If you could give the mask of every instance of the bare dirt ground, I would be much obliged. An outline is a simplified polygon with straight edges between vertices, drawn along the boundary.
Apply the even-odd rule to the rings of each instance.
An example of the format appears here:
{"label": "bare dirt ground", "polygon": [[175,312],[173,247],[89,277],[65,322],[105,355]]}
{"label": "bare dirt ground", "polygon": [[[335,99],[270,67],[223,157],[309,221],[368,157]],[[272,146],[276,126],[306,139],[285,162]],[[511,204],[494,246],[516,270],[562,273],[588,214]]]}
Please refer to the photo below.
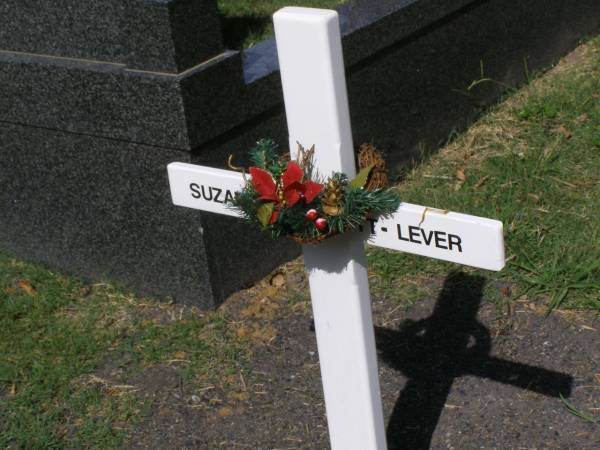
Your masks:
{"label": "bare dirt ground", "polygon": [[[600,416],[600,319],[558,311],[546,317],[544,308],[526,298],[507,306],[483,300],[484,279],[462,272],[451,272],[443,279],[428,281],[430,296],[407,308],[373,297],[373,305],[382,394],[389,449],[600,449],[600,426],[569,412],[566,402],[591,419]],[[127,449],[328,449],[327,427],[319,373],[318,356],[304,274],[297,266],[277,274],[252,289],[235,294],[224,304],[239,335],[253,340],[253,354],[245,371],[227,378],[227,384],[200,387],[183,384],[175,367],[154,367],[129,382],[142,388],[140,394],[152,402],[147,417],[128,438]],[[500,296],[510,296],[510,286],[492,286]]]}

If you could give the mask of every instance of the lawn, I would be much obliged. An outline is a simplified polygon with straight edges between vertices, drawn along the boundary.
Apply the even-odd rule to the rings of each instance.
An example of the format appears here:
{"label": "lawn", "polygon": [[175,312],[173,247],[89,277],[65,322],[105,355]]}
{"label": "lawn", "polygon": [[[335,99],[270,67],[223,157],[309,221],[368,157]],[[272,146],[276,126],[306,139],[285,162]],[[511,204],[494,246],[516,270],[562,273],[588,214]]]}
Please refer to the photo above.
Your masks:
{"label": "lawn", "polygon": [[[149,370],[167,366],[176,367],[183,384],[223,387],[233,379],[244,382],[246,362],[252,358],[250,338],[270,339],[269,327],[242,329],[225,308],[209,313],[139,297],[107,284],[89,284],[0,253],[0,448],[117,448],[152,406],[140,393]],[[500,219],[505,224],[508,264],[498,275],[475,269],[466,269],[488,279],[490,287],[503,282],[509,292],[500,300],[494,292],[487,293],[484,301],[509,302],[528,296],[548,309],[585,310],[587,315],[600,313],[600,112],[600,37],[587,42],[569,61],[514,92],[436,154],[408,168],[398,189],[404,201]],[[387,297],[397,304],[409,305],[421,299],[428,279],[442,278],[455,266],[420,257],[371,249],[369,253],[373,297]],[[220,1],[222,9],[241,15],[268,15],[279,3],[250,7],[256,3]],[[286,300],[292,305],[304,303],[307,293],[294,292]],[[268,302],[260,304],[260,314],[268,322],[273,306]],[[326,2],[303,2],[315,6]]]}
{"label": "lawn", "polygon": [[[497,275],[483,274],[489,279],[510,281],[519,286],[513,298],[525,295],[546,297],[548,308],[565,307],[600,311],[600,139],[600,40],[596,37],[587,48],[587,53],[574,54],[575,63],[551,71],[510,96],[424,164],[407,168],[408,176],[398,187],[402,199],[408,202],[498,219],[504,223],[507,255],[507,268]],[[419,276],[447,272],[452,265],[410,255],[371,250],[371,266],[391,293],[407,284],[405,280]]]}
{"label": "lawn", "polygon": [[297,1],[277,0],[267,0],[263,1],[253,0],[219,0],[218,5],[221,16],[225,46],[231,49],[240,49],[249,47],[273,34],[272,14],[279,9],[286,6],[299,6],[319,8],[334,8],[344,0],[301,0]]}
{"label": "lawn", "polygon": [[[135,389],[124,381],[161,361],[189,361],[180,373],[182,380],[198,382],[209,381],[238,372],[237,367],[244,359],[244,348],[228,325],[224,313],[203,314],[197,311],[137,298],[106,284],[89,285],[38,266],[24,263],[0,253],[0,387],[0,448],[60,449],[115,448],[121,443],[126,429],[144,414],[147,405],[135,396]],[[94,371],[100,366],[107,368],[107,377]]]}

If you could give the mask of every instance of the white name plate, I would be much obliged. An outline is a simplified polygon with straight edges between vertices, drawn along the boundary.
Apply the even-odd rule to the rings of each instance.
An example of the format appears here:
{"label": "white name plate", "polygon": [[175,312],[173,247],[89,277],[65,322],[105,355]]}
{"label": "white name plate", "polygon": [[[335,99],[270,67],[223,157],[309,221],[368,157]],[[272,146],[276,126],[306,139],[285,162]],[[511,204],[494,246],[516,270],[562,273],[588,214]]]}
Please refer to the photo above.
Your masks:
{"label": "white name plate", "polygon": [[228,202],[234,199],[235,192],[241,191],[245,183],[242,174],[238,172],[200,166],[186,163],[175,162],[168,165],[168,174],[172,200],[175,205],[237,217],[241,217],[239,213],[227,206]]}
{"label": "white name plate", "polygon": [[500,221],[425,207],[403,202],[395,213],[387,218],[381,218],[376,221],[371,220],[366,223],[364,232],[368,241],[372,245],[466,265],[496,271],[501,270],[505,265],[503,226]]}

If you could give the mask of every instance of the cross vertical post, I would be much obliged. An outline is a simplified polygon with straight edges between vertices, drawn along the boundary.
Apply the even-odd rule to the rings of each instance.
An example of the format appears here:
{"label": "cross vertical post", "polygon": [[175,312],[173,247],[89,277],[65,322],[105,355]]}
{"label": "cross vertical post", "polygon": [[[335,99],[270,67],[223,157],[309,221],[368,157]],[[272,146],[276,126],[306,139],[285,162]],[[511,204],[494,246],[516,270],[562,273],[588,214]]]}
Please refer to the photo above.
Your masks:
{"label": "cross vertical post", "polygon": [[[381,450],[386,448],[385,433],[381,401],[364,242],[359,232],[325,241],[317,246],[303,245],[303,253],[309,281],[331,446],[332,450]],[[273,16],[292,158],[298,143],[308,146],[315,145],[314,165],[320,174],[327,176],[334,172],[342,172],[352,177],[356,171],[338,17],[336,11],[291,7],[277,11]]]}

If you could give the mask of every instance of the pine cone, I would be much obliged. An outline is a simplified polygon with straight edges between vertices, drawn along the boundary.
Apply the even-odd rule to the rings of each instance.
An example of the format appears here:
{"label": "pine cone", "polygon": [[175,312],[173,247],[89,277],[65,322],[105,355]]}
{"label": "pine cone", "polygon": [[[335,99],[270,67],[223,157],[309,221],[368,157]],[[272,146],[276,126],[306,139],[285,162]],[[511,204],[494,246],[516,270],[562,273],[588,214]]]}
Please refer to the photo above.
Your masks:
{"label": "pine cone", "polygon": [[387,171],[384,158],[382,152],[377,149],[371,144],[363,143],[360,147],[358,153],[358,160],[359,168],[362,169],[371,165],[375,165],[365,186],[365,190],[372,191],[385,188],[388,183]]}

